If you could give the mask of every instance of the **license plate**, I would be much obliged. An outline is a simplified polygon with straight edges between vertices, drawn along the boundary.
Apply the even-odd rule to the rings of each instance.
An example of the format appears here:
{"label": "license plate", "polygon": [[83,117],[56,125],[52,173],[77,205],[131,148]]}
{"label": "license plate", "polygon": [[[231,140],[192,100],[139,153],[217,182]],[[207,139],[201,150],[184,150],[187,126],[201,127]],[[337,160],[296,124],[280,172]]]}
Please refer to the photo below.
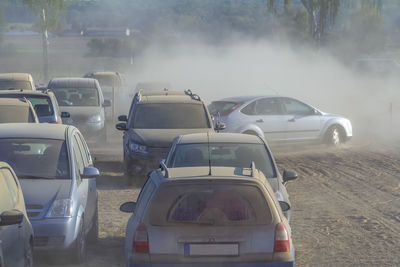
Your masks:
{"label": "license plate", "polygon": [[185,244],[185,256],[237,256],[239,253],[239,246],[236,242],[235,244]]}

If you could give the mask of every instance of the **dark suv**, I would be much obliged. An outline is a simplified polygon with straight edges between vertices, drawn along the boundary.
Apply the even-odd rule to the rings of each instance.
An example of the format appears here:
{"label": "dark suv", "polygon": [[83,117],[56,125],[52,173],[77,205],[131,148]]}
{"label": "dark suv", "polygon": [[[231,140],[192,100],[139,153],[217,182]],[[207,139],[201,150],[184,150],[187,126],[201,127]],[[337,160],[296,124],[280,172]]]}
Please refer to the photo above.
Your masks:
{"label": "dark suv", "polygon": [[138,92],[133,99],[128,116],[124,115],[119,116],[119,120],[124,122],[116,124],[117,129],[123,131],[124,171],[130,182],[132,182],[132,175],[142,175],[159,166],[159,161],[167,156],[170,146],[174,138],[179,135],[193,133],[210,132],[214,131],[211,117],[205,104],[200,97],[189,90],[182,92],[164,90],[159,92],[150,92],[146,93]]}

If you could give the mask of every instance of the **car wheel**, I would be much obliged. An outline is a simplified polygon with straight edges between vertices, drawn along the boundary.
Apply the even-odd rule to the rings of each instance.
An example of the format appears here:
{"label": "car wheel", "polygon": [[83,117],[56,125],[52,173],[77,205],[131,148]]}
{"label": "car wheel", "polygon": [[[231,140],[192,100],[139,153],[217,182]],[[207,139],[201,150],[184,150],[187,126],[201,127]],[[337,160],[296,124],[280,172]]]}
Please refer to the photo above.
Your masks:
{"label": "car wheel", "polygon": [[88,241],[91,243],[96,243],[98,240],[99,225],[98,222],[98,209],[97,207],[93,218],[93,224],[91,229],[88,234]]}
{"label": "car wheel", "polygon": [[27,248],[26,247],[24,258],[24,267],[32,267],[33,265],[33,246],[31,241],[30,241]]}
{"label": "car wheel", "polygon": [[71,257],[73,262],[76,263],[81,263],[85,261],[86,259],[87,254],[86,241],[86,236],[84,230],[83,218],[80,223],[79,230],[77,237],[74,248],[73,248]]}
{"label": "car wheel", "polygon": [[326,144],[332,146],[339,146],[344,140],[341,128],[338,126],[331,126],[328,130],[325,137]]}

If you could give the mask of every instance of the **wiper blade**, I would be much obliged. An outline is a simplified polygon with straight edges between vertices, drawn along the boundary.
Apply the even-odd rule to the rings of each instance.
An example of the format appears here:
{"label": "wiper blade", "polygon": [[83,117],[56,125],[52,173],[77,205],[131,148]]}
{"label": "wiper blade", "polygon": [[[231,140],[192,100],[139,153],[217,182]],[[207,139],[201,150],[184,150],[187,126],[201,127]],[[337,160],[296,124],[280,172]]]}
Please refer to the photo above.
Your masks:
{"label": "wiper blade", "polygon": [[39,176],[25,175],[21,175],[17,177],[20,179],[54,179],[54,177],[49,177]]}

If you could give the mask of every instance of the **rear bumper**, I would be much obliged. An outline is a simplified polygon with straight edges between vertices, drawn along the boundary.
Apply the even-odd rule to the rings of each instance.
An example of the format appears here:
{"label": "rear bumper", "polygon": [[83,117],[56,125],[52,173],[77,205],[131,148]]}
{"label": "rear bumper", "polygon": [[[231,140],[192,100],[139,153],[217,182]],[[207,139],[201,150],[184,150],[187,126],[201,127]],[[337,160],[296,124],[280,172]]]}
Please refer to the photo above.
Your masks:
{"label": "rear bumper", "polygon": [[189,263],[181,264],[180,263],[174,264],[153,264],[147,263],[149,264],[143,263],[144,264],[136,263],[132,263],[128,266],[131,267],[159,267],[157,266],[163,267],[184,266],[197,267],[201,267],[205,266],[210,267],[229,266],[238,267],[293,267],[294,265],[294,261],[290,262],[271,262],[265,263],[261,262],[253,263],[231,263],[233,262],[227,263],[199,263],[187,264]]}

